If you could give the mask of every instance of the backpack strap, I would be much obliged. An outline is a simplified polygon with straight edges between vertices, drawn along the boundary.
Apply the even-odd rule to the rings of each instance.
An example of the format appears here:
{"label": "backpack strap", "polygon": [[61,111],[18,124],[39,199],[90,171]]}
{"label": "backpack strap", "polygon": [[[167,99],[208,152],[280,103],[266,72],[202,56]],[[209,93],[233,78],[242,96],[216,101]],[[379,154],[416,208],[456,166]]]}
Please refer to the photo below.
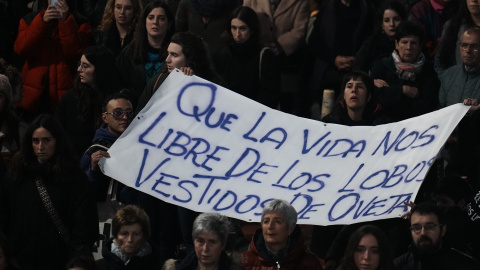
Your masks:
{"label": "backpack strap", "polygon": [[261,51],[260,50],[259,66],[259,78],[261,81],[262,69],[262,61],[263,55],[265,51],[266,50],[270,48],[267,47],[263,47]]}

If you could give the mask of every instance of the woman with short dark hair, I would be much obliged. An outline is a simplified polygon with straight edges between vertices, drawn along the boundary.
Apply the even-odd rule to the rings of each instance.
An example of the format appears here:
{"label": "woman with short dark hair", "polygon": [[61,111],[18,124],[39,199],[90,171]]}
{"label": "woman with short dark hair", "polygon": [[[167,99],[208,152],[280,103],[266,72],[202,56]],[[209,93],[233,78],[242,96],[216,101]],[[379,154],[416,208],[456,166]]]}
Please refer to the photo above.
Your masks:
{"label": "woman with short dark hair", "polygon": [[384,115],[375,91],[374,82],[370,76],[361,71],[353,71],[346,74],[342,80],[341,89],[341,93],[336,104],[335,105],[332,113],[322,118],[322,121],[328,123],[332,123],[350,126],[361,126],[359,125],[370,126],[388,123],[390,119]]}
{"label": "woman with short dark hair", "polygon": [[396,121],[404,120],[408,118],[415,117],[432,111],[438,109],[438,91],[440,83],[433,68],[426,60],[421,50],[425,39],[425,35],[421,27],[413,22],[408,21],[400,23],[396,30],[395,37],[395,50],[389,55],[377,60],[371,72],[371,76],[374,80],[377,91],[386,112]]}
{"label": "woman with short dark hair", "polygon": [[112,52],[105,47],[101,46],[91,46],[84,50],[80,59],[74,84],[74,88],[67,92],[61,99],[57,108],[56,115],[73,144],[78,157],[81,157],[86,149],[90,146],[96,130],[100,124],[101,109],[104,98],[110,94],[120,91],[121,87],[118,79],[119,73],[115,63],[115,57]]}
{"label": "woman with short dark hair", "polygon": [[340,265],[336,270],[358,270],[362,269],[381,270],[394,270],[395,268],[390,251],[386,234],[379,228],[373,225],[365,225],[356,230],[350,237],[345,252],[345,254]]}

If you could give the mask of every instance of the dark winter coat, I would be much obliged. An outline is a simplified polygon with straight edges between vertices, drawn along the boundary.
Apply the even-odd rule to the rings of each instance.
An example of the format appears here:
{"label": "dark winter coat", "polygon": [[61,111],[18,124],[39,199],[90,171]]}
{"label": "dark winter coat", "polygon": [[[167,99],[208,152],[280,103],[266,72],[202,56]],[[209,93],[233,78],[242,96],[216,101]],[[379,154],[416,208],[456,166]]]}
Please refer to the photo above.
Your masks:
{"label": "dark winter coat", "polygon": [[250,244],[250,249],[243,253],[243,258],[242,262],[246,270],[273,270],[282,269],[289,270],[287,269],[318,270],[322,270],[323,268],[318,258],[314,254],[307,251],[304,242],[300,227],[297,226],[290,236],[289,246],[287,248],[288,256],[281,261],[278,261],[270,255],[267,250],[261,229],[257,230],[254,235]]}
{"label": "dark winter coat", "polygon": [[[54,269],[63,270],[69,257],[76,250],[81,248],[89,250],[98,237],[98,221],[96,204],[91,190],[88,185],[86,178],[80,168],[76,171],[72,171],[68,179],[57,179],[48,164],[40,164],[35,161],[24,166],[23,178],[18,181],[7,181],[5,186],[0,189],[0,218],[0,228],[3,227],[7,236],[13,245],[13,250],[22,269],[26,270],[41,269]],[[61,237],[47,211],[34,181],[34,177],[41,177],[50,198],[60,218],[69,232],[69,238],[68,242]]]}
{"label": "dark winter coat", "polygon": [[428,256],[424,256],[420,258],[414,249],[396,258],[394,262],[398,270],[476,270],[480,269],[480,264],[472,258],[454,249],[443,247],[437,252]]}
{"label": "dark winter coat", "polygon": [[50,110],[54,111],[62,95],[72,88],[76,72],[76,65],[80,58],[82,52],[88,46],[91,39],[91,29],[86,20],[80,18],[76,18],[70,14],[65,21],[61,21],[49,23],[44,22],[43,18],[45,11],[35,12],[24,17],[20,22],[18,35],[14,45],[15,52],[24,58],[26,62],[22,69],[23,84],[25,91],[22,100],[18,107],[30,111],[35,112],[40,105],[40,103],[44,89],[48,92]]}
{"label": "dark winter coat", "polygon": [[111,247],[113,240],[113,238],[106,240],[102,249],[102,254],[103,258],[97,261],[97,267],[101,270],[151,270],[157,270],[161,268],[157,263],[157,258],[151,253],[147,255],[141,257],[137,256],[132,256],[129,261],[127,265],[121,260],[118,256],[111,252]]}
{"label": "dark winter coat", "polygon": [[[385,110],[395,121],[399,121],[431,112],[438,109],[438,94],[440,83],[435,72],[431,66],[426,61],[420,74],[416,74],[416,81],[405,81],[399,78],[396,72],[393,56],[391,55],[379,59],[374,65],[371,72],[371,77],[375,79],[381,79],[387,82],[390,87],[384,87],[378,90],[378,95],[383,105]],[[419,96],[415,98],[410,98],[403,94],[402,85],[407,85],[417,87],[419,91]]]}

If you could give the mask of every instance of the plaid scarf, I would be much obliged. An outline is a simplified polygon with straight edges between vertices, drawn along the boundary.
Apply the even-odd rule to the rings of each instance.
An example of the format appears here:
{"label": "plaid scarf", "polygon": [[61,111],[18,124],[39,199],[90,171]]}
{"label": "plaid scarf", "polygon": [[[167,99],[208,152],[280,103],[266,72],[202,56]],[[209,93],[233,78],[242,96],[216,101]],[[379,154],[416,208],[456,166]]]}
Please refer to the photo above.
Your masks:
{"label": "plaid scarf", "polygon": [[425,60],[423,53],[420,53],[415,62],[416,63],[406,63],[402,62],[397,50],[394,50],[392,54],[392,55],[396,69],[396,73],[401,80],[415,81],[416,77],[416,74],[420,73],[422,71]]}

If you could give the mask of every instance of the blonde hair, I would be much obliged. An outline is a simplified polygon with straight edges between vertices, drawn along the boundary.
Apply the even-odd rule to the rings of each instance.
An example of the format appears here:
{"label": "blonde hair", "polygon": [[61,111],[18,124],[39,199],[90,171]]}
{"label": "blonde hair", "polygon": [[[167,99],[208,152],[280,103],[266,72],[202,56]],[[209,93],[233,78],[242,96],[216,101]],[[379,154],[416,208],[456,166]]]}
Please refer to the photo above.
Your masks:
{"label": "blonde hair", "polygon": [[[105,31],[110,28],[115,21],[114,11],[115,7],[115,1],[117,0],[108,0],[107,5],[106,3],[104,14],[101,22],[97,29],[100,31]],[[134,16],[130,25],[129,29],[129,33],[133,33],[135,30],[137,26],[140,16],[142,9],[142,4],[140,0],[130,0],[134,11]]]}

